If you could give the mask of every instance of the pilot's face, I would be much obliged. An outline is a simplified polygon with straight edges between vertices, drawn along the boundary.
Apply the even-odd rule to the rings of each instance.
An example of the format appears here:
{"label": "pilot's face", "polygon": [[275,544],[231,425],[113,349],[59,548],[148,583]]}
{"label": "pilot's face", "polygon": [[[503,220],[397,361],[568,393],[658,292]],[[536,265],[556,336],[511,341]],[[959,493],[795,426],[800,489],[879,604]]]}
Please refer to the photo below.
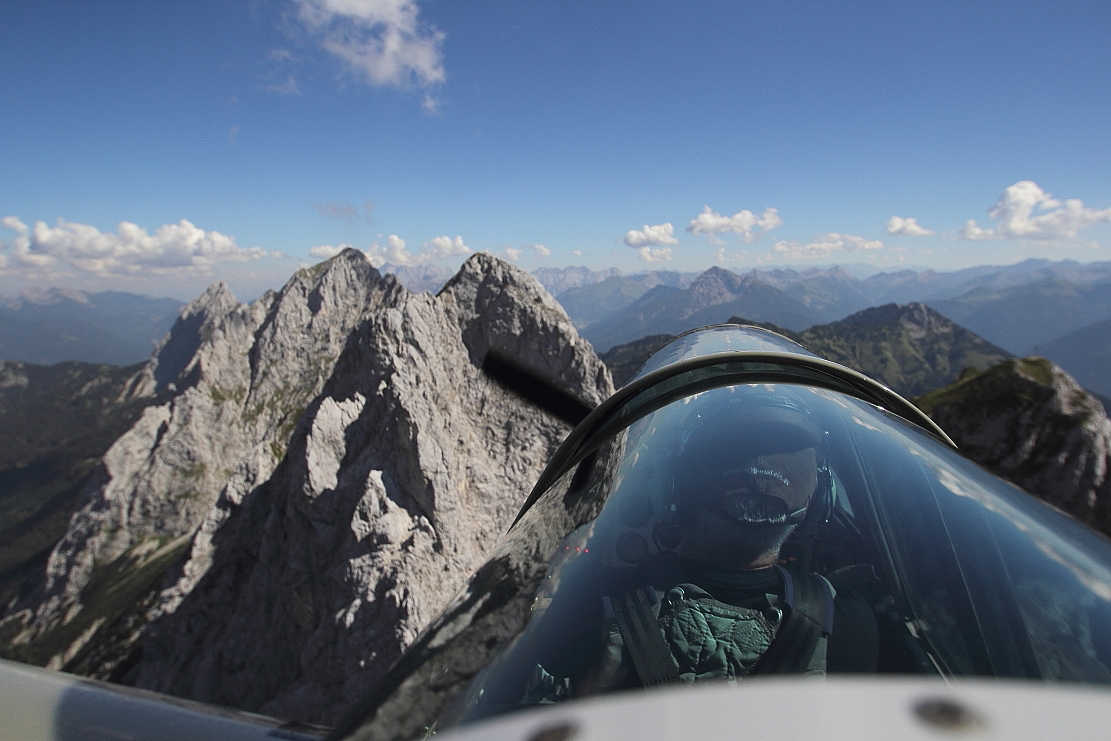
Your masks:
{"label": "pilot's face", "polygon": [[725,464],[717,471],[709,471],[702,482],[702,496],[716,500],[716,506],[727,519],[745,520],[755,517],[759,519],[772,515],[784,504],[787,515],[806,507],[815,489],[817,462],[813,447],[792,452],[769,452],[737,458]]}
{"label": "pilot's face", "polygon": [[777,440],[750,439],[744,441],[718,440],[689,473],[692,477],[688,491],[696,498],[699,508],[709,510],[727,521],[740,524],[769,525],[781,523],[792,514],[806,507],[816,487],[817,475],[817,458],[813,447],[796,447]]}
{"label": "pilot's face", "polygon": [[684,529],[680,552],[684,557],[733,568],[760,568],[774,564],[781,544],[792,528],[785,523],[792,514],[805,509],[816,487],[817,477],[817,458],[813,447],[790,451],[770,451],[754,452],[750,444],[744,452],[725,443],[713,451],[715,455],[704,459],[702,467],[692,472],[691,488],[697,501],[692,520]]}

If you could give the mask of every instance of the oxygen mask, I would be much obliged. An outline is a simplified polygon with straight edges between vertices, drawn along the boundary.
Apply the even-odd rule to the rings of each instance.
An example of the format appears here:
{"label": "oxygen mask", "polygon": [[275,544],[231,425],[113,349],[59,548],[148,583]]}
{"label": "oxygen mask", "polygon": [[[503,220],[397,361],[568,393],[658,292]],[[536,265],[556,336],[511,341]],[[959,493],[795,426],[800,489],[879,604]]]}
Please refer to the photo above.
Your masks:
{"label": "oxygen mask", "polygon": [[755,527],[775,527],[797,524],[804,518],[809,501],[817,482],[817,460],[813,447],[792,452],[764,453],[730,465],[725,459],[717,470],[704,471],[696,477],[694,494],[705,508],[730,523]]}

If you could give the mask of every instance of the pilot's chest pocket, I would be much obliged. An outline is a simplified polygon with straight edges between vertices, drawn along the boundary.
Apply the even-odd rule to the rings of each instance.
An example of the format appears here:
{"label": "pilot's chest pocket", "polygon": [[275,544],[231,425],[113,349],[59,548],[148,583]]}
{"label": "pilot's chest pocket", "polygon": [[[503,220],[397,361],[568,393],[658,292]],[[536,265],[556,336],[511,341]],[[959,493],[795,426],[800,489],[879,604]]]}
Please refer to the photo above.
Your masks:
{"label": "pilot's chest pocket", "polygon": [[695,585],[683,584],[671,589],[661,605],[659,623],[666,642],[678,665],[680,681],[688,682],[708,678],[734,679],[748,675],[771,645],[783,615],[769,601],[763,609],[739,607],[719,602]]}

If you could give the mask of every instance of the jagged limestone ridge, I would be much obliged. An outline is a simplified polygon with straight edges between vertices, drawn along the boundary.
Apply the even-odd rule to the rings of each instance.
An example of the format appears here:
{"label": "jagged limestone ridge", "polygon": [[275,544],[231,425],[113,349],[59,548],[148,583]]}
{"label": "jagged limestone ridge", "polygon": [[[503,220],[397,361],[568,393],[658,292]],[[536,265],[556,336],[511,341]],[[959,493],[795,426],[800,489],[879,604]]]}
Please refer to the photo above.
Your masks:
{"label": "jagged limestone ridge", "polygon": [[[61,669],[80,657],[81,648],[109,630],[121,609],[104,590],[95,589],[100,571],[143,567],[162,542],[192,535],[220,498],[234,501],[269,476],[284,453],[286,442],[299,417],[326,381],[350,331],[360,318],[388,297],[405,292],[392,277],[381,277],[359,252],[351,250],[326,263],[296,273],[279,293],[269,292],[248,306],[238,303],[224,284],[218,282],[185,308],[167,338],[158,347],[133,393],[157,395],[133,427],[111,446],[82,495],[85,501],[49,558],[42,586],[5,620],[0,639],[21,628],[10,642],[22,658]],[[207,567],[204,542],[189,543],[189,558],[176,576],[178,592],[187,592]],[[145,584],[148,591],[162,586],[162,573],[155,570]],[[117,652],[122,660],[131,648],[122,644]]]}
{"label": "jagged limestone ridge", "polygon": [[568,425],[503,388],[480,369],[488,352],[496,352],[590,405],[598,404],[613,390],[607,371],[556,303],[530,275],[491,256],[474,255],[437,296],[402,294],[372,313],[353,330],[333,374],[295,432],[286,458],[271,478],[235,502],[222,498],[200,529],[211,546],[211,569],[180,602],[157,613],[148,630],[135,680],[142,687],[291,718],[330,724],[362,696],[492,550],[552,453],[570,429]]}

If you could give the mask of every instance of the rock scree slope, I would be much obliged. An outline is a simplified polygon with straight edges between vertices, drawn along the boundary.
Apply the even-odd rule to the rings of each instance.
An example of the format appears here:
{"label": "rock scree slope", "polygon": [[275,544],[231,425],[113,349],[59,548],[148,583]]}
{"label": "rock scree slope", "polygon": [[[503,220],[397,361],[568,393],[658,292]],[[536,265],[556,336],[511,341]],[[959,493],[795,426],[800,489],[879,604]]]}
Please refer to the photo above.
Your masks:
{"label": "rock scree slope", "polygon": [[504,387],[481,370],[490,352],[591,407],[613,392],[609,373],[551,296],[530,275],[487,254],[474,255],[437,295],[409,293],[391,276],[380,275],[357,250],[348,250],[329,261],[297,273],[283,289],[243,306],[219,283],[187,307],[146,368],[141,392],[155,397],[134,426],[111,446],[84,492],[85,501],[51,555],[40,589],[10,609],[0,625],[0,644],[5,655],[196,699],[326,725],[362,696],[492,549],[570,425]]}

